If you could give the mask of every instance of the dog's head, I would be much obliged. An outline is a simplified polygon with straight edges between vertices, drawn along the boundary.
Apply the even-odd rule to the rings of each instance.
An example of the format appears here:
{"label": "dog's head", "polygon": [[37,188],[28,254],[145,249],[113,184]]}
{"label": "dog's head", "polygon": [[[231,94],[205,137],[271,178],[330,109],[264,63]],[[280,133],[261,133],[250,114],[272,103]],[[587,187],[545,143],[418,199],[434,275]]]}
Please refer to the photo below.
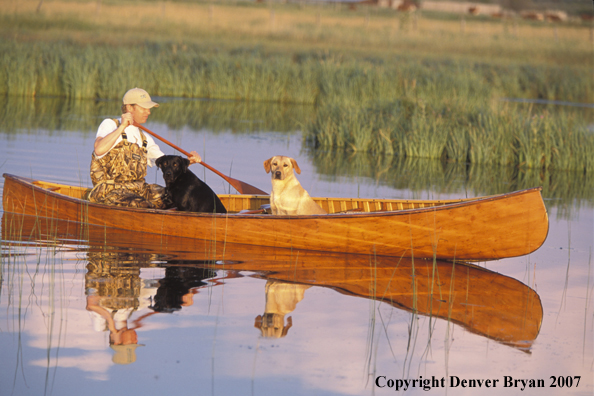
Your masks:
{"label": "dog's head", "polygon": [[284,324],[284,315],[277,313],[265,313],[263,316],[259,315],[256,317],[254,327],[259,329],[263,337],[268,338],[281,338],[287,335],[289,330],[292,326],[292,318],[290,315],[287,319],[287,325]]}
{"label": "dog's head", "polygon": [[174,182],[179,176],[187,171],[190,164],[189,159],[179,156],[169,155],[165,155],[158,158],[155,163],[158,168],[162,170],[164,182],[169,183]]}
{"label": "dog's head", "polygon": [[293,174],[294,169],[298,174],[302,173],[296,161],[292,158],[284,156],[274,156],[264,162],[264,167],[267,173],[272,172],[271,179],[283,180],[289,176]]}

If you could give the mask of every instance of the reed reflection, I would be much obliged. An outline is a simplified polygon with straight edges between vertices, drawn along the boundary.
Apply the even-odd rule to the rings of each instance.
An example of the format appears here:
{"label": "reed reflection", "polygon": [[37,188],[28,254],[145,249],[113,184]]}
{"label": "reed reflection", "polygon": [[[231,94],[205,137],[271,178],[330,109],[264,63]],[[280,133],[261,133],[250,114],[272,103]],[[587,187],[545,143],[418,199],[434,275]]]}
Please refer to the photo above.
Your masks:
{"label": "reed reflection", "polygon": [[470,196],[481,196],[499,194],[538,186],[542,186],[547,206],[559,208],[561,214],[569,217],[572,211],[579,212],[580,205],[592,206],[591,198],[594,187],[594,178],[590,177],[584,172],[558,171],[477,164],[470,164],[418,158],[402,158],[397,156],[347,152],[342,150],[309,150],[308,154],[316,168],[316,172],[329,178],[346,177],[354,179],[367,178],[375,181],[379,184],[420,193],[429,191],[441,194],[460,194],[465,192]]}
{"label": "reed reflection", "polygon": [[[159,103],[165,104],[150,117],[152,121],[166,124],[172,130],[180,129],[186,126],[194,130],[208,129],[214,133],[230,131],[234,133],[248,133],[259,131],[292,132],[299,128],[299,122],[313,115],[315,109],[311,106],[231,101],[212,101],[174,98],[160,98]],[[112,111],[118,106],[109,101],[81,100],[74,101],[61,98],[39,98],[0,96],[0,134],[36,133],[38,129],[50,131],[56,134],[78,134],[97,130],[97,119],[103,118],[107,115],[119,116]],[[167,102],[175,101],[174,105],[168,106]]]}

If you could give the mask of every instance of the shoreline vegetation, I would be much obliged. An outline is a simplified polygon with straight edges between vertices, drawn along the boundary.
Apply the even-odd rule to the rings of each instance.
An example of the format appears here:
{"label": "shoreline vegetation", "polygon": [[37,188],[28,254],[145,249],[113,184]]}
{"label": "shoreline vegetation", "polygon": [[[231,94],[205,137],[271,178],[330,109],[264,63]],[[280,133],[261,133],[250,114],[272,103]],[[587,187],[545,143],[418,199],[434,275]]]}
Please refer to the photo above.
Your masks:
{"label": "shoreline vegetation", "polygon": [[467,18],[462,25],[458,19],[418,13],[413,15],[367,7],[354,11],[339,5],[318,6],[303,4],[149,2],[55,1],[4,0],[0,2],[0,95],[30,97],[58,96],[72,101],[120,99],[123,87],[141,86],[155,96],[215,99],[307,105],[315,109],[300,125],[309,148],[392,155],[404,158],[435,158],[450,162],[565,170],[587,173],[594,171],[593,115],[564,106],[520,106],[504,102],[501,98],[536,99],[590,104],[594,96],[591,27],[577,23],[554,25],[520,21],[496,21],[485,17]]}

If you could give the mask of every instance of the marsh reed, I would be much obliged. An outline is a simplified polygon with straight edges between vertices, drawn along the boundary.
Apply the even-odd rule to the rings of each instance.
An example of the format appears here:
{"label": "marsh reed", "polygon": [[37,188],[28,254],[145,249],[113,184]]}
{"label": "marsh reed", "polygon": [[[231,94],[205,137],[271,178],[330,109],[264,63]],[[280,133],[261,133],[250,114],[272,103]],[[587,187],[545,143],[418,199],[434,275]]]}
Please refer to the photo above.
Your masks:
{"label": "marsh reed", "polygon": [[274,53],[258,47],[225,51],[206,50],[198,45],[184,45],[183,50],[170,43],[150,43],[134,47],[101,45],[87,46],[71,43],[33,43],[5,40],[0,43],[1,60],[0,94],[20,96],[60,96],[72,99],[120,99],[123,87],[137,85],[146,88],[152,95],[182,97],[351,106],[377,104],[406,99],[434,104],[441,103],[447,107],[454,105],[469,110],[483,107],[500,98],[536,98],[574,102],[588,102],[594,93],[594,78],[581,67],[559,66],[481,64],[476,62],[444,60],[420,60],[393,54],[370,56],[362,59],[355,54],[315,51],[287,53]]}
{"label": "marsh reed", "polygon": [[326,149],[333,148],[355,152],[361,151],[377,154],[393,154],[406,158],[430,158],[463,163],[521,166],[527,168],[568,170],[589,173],[594,171],[594,135],[588,127],[588,119],[582,115],[565,111],[528,113],[506,106],[498,108],[469,109],[462,107],[429,106],[425,103],[402,100],[382,105],[366,107],[329,105],[320,107],[315,118],[306,127],[306,138],[311,147]]}

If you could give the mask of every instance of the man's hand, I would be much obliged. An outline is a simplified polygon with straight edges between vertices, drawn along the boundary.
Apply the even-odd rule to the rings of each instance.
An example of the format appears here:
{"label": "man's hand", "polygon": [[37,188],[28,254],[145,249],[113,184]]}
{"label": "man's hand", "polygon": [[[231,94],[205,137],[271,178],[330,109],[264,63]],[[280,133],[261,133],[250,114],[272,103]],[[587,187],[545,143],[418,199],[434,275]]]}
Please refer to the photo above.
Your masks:
{"label": "man's hand", "polygon": [[191,164],[198,163],[202,162],[201,157],[196,151],[192,151],[190,152],[191,156],[189,157],[190,163]]}
{"label": "man's hand", "polygon": [[121,119],[121,125],[125,128],[129,126],[134,124],[134,119],[132,113],[128,112],[124,114],[122,114]]}

